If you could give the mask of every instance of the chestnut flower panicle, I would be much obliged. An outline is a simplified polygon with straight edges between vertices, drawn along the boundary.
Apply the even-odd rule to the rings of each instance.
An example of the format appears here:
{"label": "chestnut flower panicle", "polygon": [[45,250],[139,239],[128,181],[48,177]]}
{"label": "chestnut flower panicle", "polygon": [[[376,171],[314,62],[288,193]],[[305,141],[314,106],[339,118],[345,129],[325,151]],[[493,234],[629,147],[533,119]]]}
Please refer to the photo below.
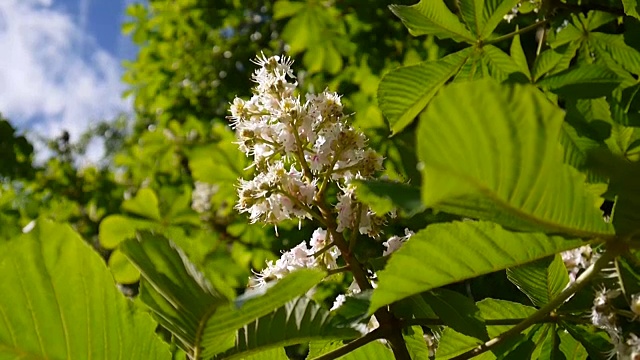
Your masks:
{"label": "chestnut flower panicle", "polygon": [[[350,126],[350,117],[345,115],[340,94],[326,90],[318,94],[305,94],[304,101],[298,93],[298,84],[292,68],[293,60],[285,56],[267,57],[262,53],[253,62],[260,67],[251,76],[256,85],[249,101],[235,97],[230,107],[230,122],[236,133],[237,143],[241,151],[253,159],[254,175],[252,179],[239,181],[237,211],[249,214],[250,221],[275,224],[290,219],[315,218],[330,229],[319,228],[314,232],[309,245],[304,241],[289,251],[283,253],[279,260],[267,262],[267,267],[253,278],[254,285],[264,285],[268,281],[278,279],[299,268],[317,267],[336,270],[340,253],[331,236],[341,236],[347,230],[352,238],[359,233],[374,238],[379,238],[386,214],[376,214],[367,206],[358,201],[352,180],[372,178],[382,169],[383,157],[368,146],[367,136]],[[327,203],[326,189],[333,184],[337,185],[337,203],[333,206]]]}
{"label": "chestnut flower panicle", "polygon": [[[252,222],[262,221],[274,224],[286,219],[310,217],[308,210],[312,205],[315,195],[322,190],[317,186],[330,181],[345,184],[355,178],[369,178],[382,169],[382,157],[373,150],[368,148],[366,136],[349,125],[349,117],[344,114],[340,96],[336,93],[327,91],[317,94],[307,94],[305,103],[295,93],[298,86],[292,68],[293,61],[287,56],[267,57],[263,53],[253,62],[260,66],[251,77],[255,83],[254,94],[248,101],[236,97],[230,107],[232,125],[235,129],[240,150],[253,157],[256,174],[253,180],[241,180],[238,192],[240,199],[236,207],[241,212],[249,213]],[[362,221],[366,223],[370,210],[362,209],[365,215]],[[359,231],[369,232],[369,225]],[[357,225],[352,221],[348,224],[352,227]]]}

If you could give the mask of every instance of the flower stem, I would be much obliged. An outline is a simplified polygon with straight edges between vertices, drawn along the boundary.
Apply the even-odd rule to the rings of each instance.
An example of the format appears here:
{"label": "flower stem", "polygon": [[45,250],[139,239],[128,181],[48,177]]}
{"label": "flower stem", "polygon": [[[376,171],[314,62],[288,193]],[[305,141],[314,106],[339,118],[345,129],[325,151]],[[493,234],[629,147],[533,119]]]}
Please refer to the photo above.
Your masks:
{"label": "flower stem", "polygon": [[[326,223],[327,229],[330,233],[333,241],[340,250],[343,257],[350,269],[356,282],[362,291],[373,288],[367,277],[365,270],[351,251],[342,233],[337,231],[337,225],[331,211],[323,199],[317,199],[316,204]],[[380,325],[379,329],[383,332],[385,338],[389,341],[396,360],[412,360],[402,336],[402,323],[390,313],[387,308],[384,307],[377,310],[374,314]]]}

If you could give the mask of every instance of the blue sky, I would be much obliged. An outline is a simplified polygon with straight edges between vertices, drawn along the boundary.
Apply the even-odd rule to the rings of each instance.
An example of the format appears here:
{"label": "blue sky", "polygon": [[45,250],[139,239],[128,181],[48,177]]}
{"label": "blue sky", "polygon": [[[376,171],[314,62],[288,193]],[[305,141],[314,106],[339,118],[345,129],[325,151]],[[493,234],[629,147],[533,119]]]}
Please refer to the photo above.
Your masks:
{"label": "blue sky", "polygon": [[[120,35],[120,24],[125,18],[124,12],[127,4],[136,0],[0,0],[0,48],[3,54],[0,58],[0,112],[22,131],[32,134],[55,136],[66,130],[75,138],[96,121],[112,118],[121,112],[130,112],[130,100],[125,100],[120,96],[125,88],[121,81],[122,71],[121,60],[135,58],[136,49],[127,38]],[[89,156],[93,158],[99,157],[100,149],[99,143]]]}

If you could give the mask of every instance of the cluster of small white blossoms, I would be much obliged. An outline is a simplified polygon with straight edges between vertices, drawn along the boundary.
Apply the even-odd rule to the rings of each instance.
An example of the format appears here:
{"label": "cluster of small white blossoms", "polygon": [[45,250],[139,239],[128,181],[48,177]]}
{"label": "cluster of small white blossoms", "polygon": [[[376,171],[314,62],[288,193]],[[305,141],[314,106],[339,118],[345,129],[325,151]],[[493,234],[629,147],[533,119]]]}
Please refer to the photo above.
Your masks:
{"label": "cluster of small white blossoms", "polygon": [[319,268],[334,269],[338,267],[336,261],[340,253],[339,249],[335,246],[325,249],[329,244],[327,237],[327,231],[320,228],[315,230],[309,243],[309,248],[305,240],[292,249],[282,254],[281,258],[275,261],[268,261],[265,269],[258,273],[252,280],[251,286],[256,287],[261,287],[266,285],[268,281],[281,279],[288,274],[298,269],[305,268]]}
{"label": "cluster of small white blossoms", "polygon": [[[345,191],[339,198],[342,207],[338,208],[342,226],[355,224],[345,222],[348,217],[355,218],[353,205],[347,212],[346,199],[353,197],[347,184],[351,179],[370,177],[382,168],[382,157],[373,150],[366,147],[366,136],[349,126],[338,94],[326,91],[319,94],[307,94],[304,103],[296,93],[297,83],[291,67],[293,61],[287,57],[274,56],[267,58],[262,54],[253,62],[260,66],[251,77],[256,84],[253,97],[246,101],[236,97],[230,108],[232,124],[236,131],[240,149],[252,158],[257,174],[252,180],[240,180],[238,210],[249,214],[252,222],[262,221],[274,223],[293,218],[310,218],[308,208],[312,206],[320,185],[330,180],[341,183]],[[362,224],[370,217],[368,209],[361,209],[366,215],[360,219]]]}
{"label": "cluster of small white blossoms", "polygon": [[561,253],[562,259],[569,273],[570,282],[574,283],[579,273],[587,268],[596,261],[599,256],[600,255],[594,252],[590,245],[586,245],[581,247],[563,252]]}
{"label": "cluster of small white blossoms", "polygon": [[[594,299],[591,316],[591,320],[593,324],[607,332],[614,346],[611,356],[617,355],[619,359],[627,359],[640,360],[640,340],[635,334],[631,333],[625,339],[622,334],[622,330],[618,323],[617,309],[612,305],[612,300],[620,296],[623,292],[619,289],[609,289],[603,288],[597,292]],[[631,298],[630,310],[636,319],[640,315],[640,294],[633,294]]]}

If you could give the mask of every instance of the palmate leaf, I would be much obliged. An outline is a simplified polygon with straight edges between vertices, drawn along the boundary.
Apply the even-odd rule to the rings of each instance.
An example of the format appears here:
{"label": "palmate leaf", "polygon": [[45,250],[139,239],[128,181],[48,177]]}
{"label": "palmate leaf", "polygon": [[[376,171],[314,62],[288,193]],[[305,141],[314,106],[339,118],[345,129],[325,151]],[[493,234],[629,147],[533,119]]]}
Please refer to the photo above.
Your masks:
{"label": "palmate leaf", "polygon": [[485,39],[489,37],[503,18],[512,8],[518,4],[519,0],[509,0],[505,1],[493,0],[460,0],[459,5],[462,18],[472,33],[479,39]]}
{"label": "palmate leaf", "polygon": [[243,358],[254,352],[259,352],[276,347],[281,347],[296,344],[306,343],[312,341],[350,339],[359,337],[360,333],[354,329],[338,325],[337,320],[330,312],[306,297],[301,297],[286,304],[282,307],[242,327],[236,335],[236,342],[234,347],[217,356],[224,359]]}
{"label": "palmate leaf", "polygon": [[378,88],[378,99],[380,108],[389,123],[392,134],[396,134],[412,123],[414,119],[425,107],[438,91],[445,84],[455,75],[466,60],[472,53],[472,49],[468,48],[447,56],[436,61],[428,61],[417,65],[399,68],[390,72],[383,77]]}
{"label": "palmate leaf", "polygon": [[560,233],[581,237],[611,237],[613,233],[612,225],[604,222],[594,196],[586,190],[583,176],[570,166],[562,163],[562,156],[558,138],[564,115],[561,110],[549,102],[543,94],[530,85],[499,85],[493,79],[465,83],[454,83],[442,90],[422,115],[417,133],[419,158],[423,163],[422,199],[425,206],[460,215],[494,221],[507,227],[521,230]]}
{"label": "palmate leaf", "polygon": [[450,38],[458,42],[467,42],[473,44],[475,41],[475,37],[460,21],[457,16],[448,9],[444,1],[439,1],[421,0],[419,3],[411,6],[397,5],[393,5],[389,6],[390,10],[397,16],[398,16],[413,36],[426,35],[434,35],[441,39],[446,39]]}
{"label": "palmate leaf", "polygon": [[540,307],[545,305],[549,302],[566,287],[569,282],[569,277],[565,266],[560,255],[558,254],[551,258],[542,259],[533,263],[513,268],[507,270],[508,279],[529,297],[533,304]]}
{"label": "palmate leaf", "polygon": [[234,301],[229,300],[233,295],[233,290],[227,289],[213,288],[178,249],[168,240],[162,237],[143,233],[136,239],[131,239],[122,243],[120,248],[140,271],[143,277],[140,298],[152,311],[163,325],[181,341],[181,346],[188,352],[206,358],[233,345],[226,346],[229,340],[232,341],[237,329],[267,314],[307,291],[324,277],[324,272],[317,270],[299,270],[284,278],[268,288],[253,291],[239,297]]}
{"label": "palmate leaf", "polygon": [[198,330],[217,308],[230,302],[233,292],[227,290],[226,294],[213,289],[207,282],[188,261],[185,255],[164,237],[143,233],[136,239],[131,239],[121,243],[120,249],[136,267],[141,273],[144,279],[141,285],[140,298],[156,315],[159,322],[176,336],[181,341],[185,351],[193,351],[198,341]]}
{"label": "palmate leaf", "polygon": [[495,223],[470,221],[431,225],[415,234],[403,247],[392,255],[387,264],[386,268],[378,273],[378,286],[373,292],[370,313],[383,306],[412,295],[449,284],[533,261],[553,254],[557,252],[574,248],[585,244],[580,240],[571,240],[558,236],[549,236],[542,233],[528,233],[507,231]]}
{"label": "palmate leaf", "polygon": [[39,219],[36,227],[30,232],[7,242],[0,243],[0,272],[3,276],[0,285],[0,331],[0,358],[5,359],[171,359],[169,348],[155,335],[156,324],[145,314],[136,311],[132,303],[119,292],[108,269],[98,254],[79,237],[70,227]]}

